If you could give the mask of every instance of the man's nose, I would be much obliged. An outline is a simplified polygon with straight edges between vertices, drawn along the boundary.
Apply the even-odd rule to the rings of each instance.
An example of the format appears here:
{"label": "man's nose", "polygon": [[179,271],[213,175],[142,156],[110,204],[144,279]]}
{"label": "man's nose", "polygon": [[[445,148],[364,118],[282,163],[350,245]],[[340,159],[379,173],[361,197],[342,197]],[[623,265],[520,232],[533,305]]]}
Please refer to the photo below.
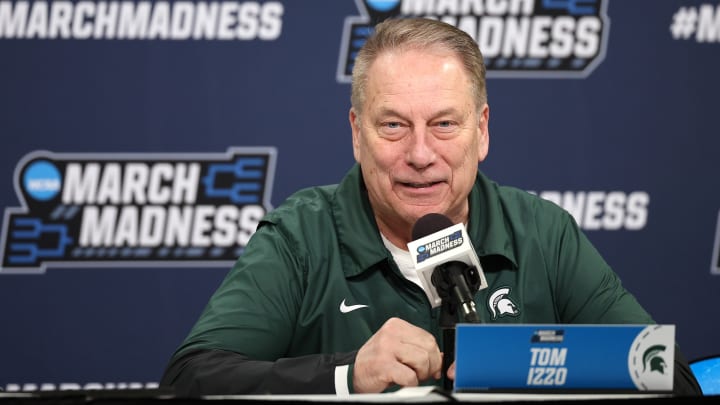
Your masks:
{"label": "man's nose", "polygon": [[424,168],[432,164],[436,157],[434,146],[434,138],[427,127],[416,127],[409,139],[409,143],[406,155],[406,162],[410,165],[416,168]]}

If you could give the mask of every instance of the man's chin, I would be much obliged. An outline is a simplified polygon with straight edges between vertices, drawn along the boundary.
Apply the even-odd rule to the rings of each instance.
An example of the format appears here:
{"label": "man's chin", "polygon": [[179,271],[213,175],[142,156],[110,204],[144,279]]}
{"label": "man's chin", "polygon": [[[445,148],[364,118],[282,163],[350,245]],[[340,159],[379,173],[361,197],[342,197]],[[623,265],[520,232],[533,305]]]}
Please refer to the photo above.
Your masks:
{"label": "man's chin", "polygon": [[397,193],[396,196],[398,202],[406,207],[407,210],[411,211],[439,209],[443,209],[446,208],[446,204],[448,197],[448,193],[439,193],[435,193],[427,194]]}

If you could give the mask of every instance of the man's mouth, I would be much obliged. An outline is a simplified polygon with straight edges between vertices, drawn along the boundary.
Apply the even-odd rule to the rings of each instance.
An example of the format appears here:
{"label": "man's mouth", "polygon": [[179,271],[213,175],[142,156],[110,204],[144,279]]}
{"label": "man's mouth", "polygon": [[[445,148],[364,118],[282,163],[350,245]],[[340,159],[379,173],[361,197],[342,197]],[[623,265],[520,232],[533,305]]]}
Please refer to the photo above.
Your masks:
{"label": "man's mouth", "polygon": [[420,189],[423,188],[427,188],[435,185],[441,183],[439,182],[435,182],[417,183],[413,183],[403,182],[402,184],[407,187]]}

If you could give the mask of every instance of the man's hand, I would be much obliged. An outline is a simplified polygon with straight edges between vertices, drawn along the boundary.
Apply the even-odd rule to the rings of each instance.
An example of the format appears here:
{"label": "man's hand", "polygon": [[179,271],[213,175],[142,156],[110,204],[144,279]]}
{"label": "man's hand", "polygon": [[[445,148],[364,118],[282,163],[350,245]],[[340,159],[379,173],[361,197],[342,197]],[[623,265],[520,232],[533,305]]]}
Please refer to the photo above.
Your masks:
{"label": "man's hand", "polygon": [[355,393],[374,393],[381,392],[393,384],[404,386],[416,386],[422,381],[432,378],[440,379],[442,369],[442,355],[433,335],[426,331],[398,318],[391,318],[360,348],[357,354],[353,371],[353,387]]}

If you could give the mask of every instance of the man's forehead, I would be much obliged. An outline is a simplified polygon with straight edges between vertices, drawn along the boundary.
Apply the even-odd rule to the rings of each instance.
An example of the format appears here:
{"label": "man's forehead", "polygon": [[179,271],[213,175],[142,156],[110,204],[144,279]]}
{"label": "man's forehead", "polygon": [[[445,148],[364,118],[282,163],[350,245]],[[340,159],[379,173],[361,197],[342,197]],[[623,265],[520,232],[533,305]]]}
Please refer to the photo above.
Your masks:
{"label": "man's forehead", "polygon": [[448,105],[438,107],[443,109],[456,108],[458,103],[464,104],[474,100],[471,81],[461,65],[455,59],[436,59],[431,61],[426,59],[415,57],[411,59],[396,58],[393,54],[377,62],[369,72],[366,84],[366,103],[377,108],[400,108],[393,103],[403,103],[419,105],[426,101],[437,101]]}

